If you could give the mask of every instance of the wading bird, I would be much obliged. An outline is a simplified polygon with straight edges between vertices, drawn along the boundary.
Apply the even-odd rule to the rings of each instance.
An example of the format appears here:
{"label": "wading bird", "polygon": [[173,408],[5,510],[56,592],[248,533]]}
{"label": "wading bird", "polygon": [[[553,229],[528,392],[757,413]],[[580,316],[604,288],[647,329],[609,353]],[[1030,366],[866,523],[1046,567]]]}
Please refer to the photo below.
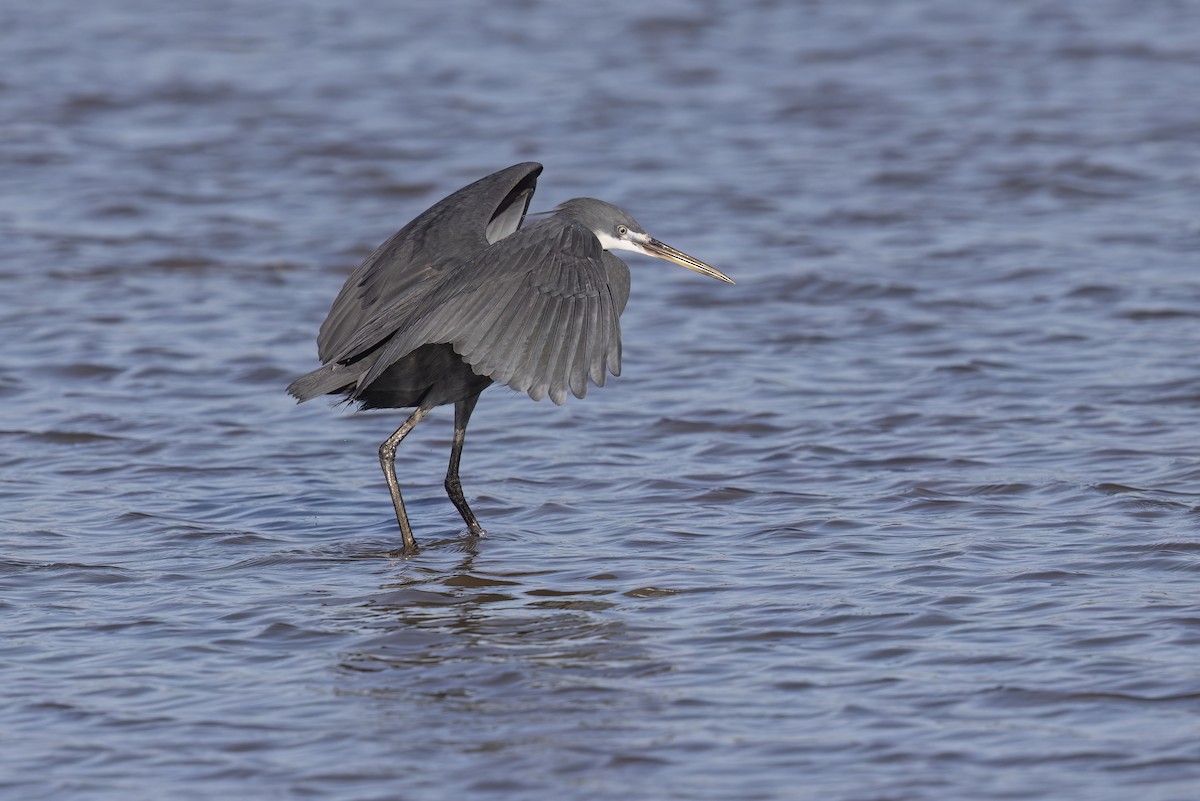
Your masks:
{"label": "wading bird", "polygon": [[398,444],[434,406],[455,403],[455,427],[445,489],[473,535],[484,532],[464,497],[458,473],[466,427],[481,392],[496,381],[540,401],[545,396],[562,405],[569,392],[583,399],[589,381],[603,387],[607,372],[619,376],[621,355],[619,317],[625,308],[630,286],[629,269],[611,251],[622,250],[660,258],[732,284],[723,273],[649,236],[631,216],[611,204],[585,197],[566,201],[546,217],[521,228],[542,166],[533,162],[514,165],[464,187],[431,207],[387,240],[349,276],[320,329],[317,342],[322,367],[291,382],[287,391],[300,402],[325,394],[341,394],[364,409],[416,407],[409,417],[378,449],[407,554],[417,550],[393,465]]}

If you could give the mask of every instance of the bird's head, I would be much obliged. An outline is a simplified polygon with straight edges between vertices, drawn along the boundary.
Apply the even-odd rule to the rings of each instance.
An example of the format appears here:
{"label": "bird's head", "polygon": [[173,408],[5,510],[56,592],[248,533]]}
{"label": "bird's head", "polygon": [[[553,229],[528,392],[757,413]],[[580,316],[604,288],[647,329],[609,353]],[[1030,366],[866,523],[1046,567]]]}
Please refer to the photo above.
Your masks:
{"label": "bird's head", "polygon": [[666,260],[713,278],[732,284],[732,280],[716,269],[650,236],[634,218],[622,209],[606,202],[591,198],[576,198],[562,203],[555,211],[556,215],[566,217],[586,227],[593,232],[605,251],[624,250]]}

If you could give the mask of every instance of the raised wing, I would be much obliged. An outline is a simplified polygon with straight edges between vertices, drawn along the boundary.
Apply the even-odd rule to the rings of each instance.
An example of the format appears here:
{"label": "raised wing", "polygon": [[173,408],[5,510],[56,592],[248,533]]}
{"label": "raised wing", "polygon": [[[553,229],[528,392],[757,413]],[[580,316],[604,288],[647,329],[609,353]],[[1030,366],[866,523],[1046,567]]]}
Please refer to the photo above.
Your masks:
{"label": "raised wing", "polygon": [[586,394],[588,381],[602,387],[608,372],[619,376],[621,353],[619,318],[628,294],[629,272],[618,258],[604,251],[590,230],[570,220],[551,218],[527,227],[491,245],[451,271],[430,292],[412,296],[400,315],[394,337],[385,343],[358,387],[363,390],[394,362],[424,344],[449,343],[475,371],[539,400],[548,395],[556,404],[564,403],[568,390],[580,399]]}
{"label": "raised wing", "polygon": [[317,352],[323,364],[343,357],[348,350],[364,351],[378,345],[395,332],[381,321],[395,318],[392,308],[408,304],[413,295],[425,294],[439,283],[445,271],[458,266],[519,228],[530,203],[542,165],[532,162],[513,165],[462,188],[431,207],[383,243],[347,279],[319,331]]}

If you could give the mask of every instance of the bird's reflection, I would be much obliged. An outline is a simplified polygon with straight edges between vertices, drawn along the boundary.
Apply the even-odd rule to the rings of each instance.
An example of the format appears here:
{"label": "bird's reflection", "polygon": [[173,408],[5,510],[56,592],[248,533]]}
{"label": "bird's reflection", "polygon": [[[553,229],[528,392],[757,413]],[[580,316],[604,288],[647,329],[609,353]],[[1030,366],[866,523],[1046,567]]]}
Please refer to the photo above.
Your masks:
{"label": "bird's reflection", "polygon": [[356,609],[362,634],[353,651],[343,654],[342,667],[354,671],[402,670],[420,666],[422,684],[443,683],[428,671],[447,671],[441,679],[477,677],[480,671],[520,665],[523,671],[533,666],[580,670],[589,675],[600,669],[655,669],[639,635],[631,632],[622,615],[613,612],[622,593],[611,574],[583,576],[567,571],[545,569],[523,570],[498,558],[480,557],[479,538],[454,536],[428,543],[419,560],[395,561],[396,573]]}

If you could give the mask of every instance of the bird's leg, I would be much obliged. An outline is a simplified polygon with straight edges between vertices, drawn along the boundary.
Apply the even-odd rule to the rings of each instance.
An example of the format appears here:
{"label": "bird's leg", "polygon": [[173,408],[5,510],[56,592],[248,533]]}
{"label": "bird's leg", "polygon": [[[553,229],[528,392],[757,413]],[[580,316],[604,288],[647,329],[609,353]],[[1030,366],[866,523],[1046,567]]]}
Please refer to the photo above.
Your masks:
{"label": "bird's leg", "polygon": [[401,496],[395,470],[395,455],[398,445],[420,420],[428,414],[430,408],[423,405],[418,407],[398,429],[380,445],[379,452],[380,461],[394,505],[397,521],[401,530],[405,555],[415,553],[417,547]]}
{"label": "bird's leg", "polygon": [[459,477],[459,466],[468,422],[479,397],[478,393],[468,398],[455,403],[455,428],[450,459],[445,481],[445,488],[451,500],[462,516],[472,535],[480,536],[485,533],[465,499]]}

